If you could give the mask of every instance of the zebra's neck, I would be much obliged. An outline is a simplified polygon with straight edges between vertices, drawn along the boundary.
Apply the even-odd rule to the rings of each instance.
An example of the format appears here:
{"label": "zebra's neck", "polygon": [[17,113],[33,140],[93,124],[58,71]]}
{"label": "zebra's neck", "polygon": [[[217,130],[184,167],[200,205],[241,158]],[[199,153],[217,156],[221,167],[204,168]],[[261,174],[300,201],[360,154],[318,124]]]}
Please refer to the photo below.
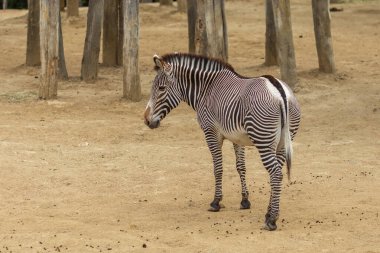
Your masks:
{"label": "zebra's neck", "polygon": [[196,110],[198,106],[203,100],[207,93],[208,88],[212,86],[214,80],[219,73],[223,70],[228,69],[229,65],[225,64],[221,61],[210,59],[205,57],[186,55],[180,55],[183,57],[173,57],[170,62],[173,67],[173,74],[176,79],[179,86],[178,88],[182,97],[182,100],[189,104],[192,108]]}

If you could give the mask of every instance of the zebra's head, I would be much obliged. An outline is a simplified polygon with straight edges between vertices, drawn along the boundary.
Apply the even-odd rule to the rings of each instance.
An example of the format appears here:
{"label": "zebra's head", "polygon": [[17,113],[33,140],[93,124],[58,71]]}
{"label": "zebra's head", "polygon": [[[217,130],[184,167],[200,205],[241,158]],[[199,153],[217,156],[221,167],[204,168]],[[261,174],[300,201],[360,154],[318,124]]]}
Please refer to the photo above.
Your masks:
{"label": "zebra's head", "polygon": [[179,93],[177,87],[177,82],[173,74],[173,70],[172,65],[159,56],[155,54],[153,58],[155,65],[155,70],[158,72],[153,82],[150,99],[149,100],[144,114],[145,124],[151,128],[151,129],[156,128],[160,125],[160,121],[174,108],[179,104],[180,100]]}

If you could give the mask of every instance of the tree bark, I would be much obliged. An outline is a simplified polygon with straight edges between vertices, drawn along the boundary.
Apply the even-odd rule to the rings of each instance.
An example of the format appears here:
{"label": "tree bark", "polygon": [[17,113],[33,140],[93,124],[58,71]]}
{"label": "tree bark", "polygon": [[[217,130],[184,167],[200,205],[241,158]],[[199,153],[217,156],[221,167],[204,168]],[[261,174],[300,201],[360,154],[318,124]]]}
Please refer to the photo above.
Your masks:
{"label": "tree bark", "polygon": [[57,98],[57,79],[58,61],[59,27],[59,0],[41,0],[40,5],[40,29],[41,63],[41,73],[39,93],[39,98],[44,99]]}
{"label": "tree bark", "polygon": [[177,8],[179,12],[181,12],[186,13],[187,7],[187,0],[177,0]]}
{"label": "tree bark", "polygon": [[103,0],[90,0],[89,5],[87,19],[87,26],[83,57],[82,62],[81,73],[81,77],[84,81],[89,82],[95,82],[97,78],[98,72],[99,55],[100,51],[101,27],[101,23],[103,15],[103,7],[104,3]]}
{"label": "tree bark", "polygon": [[79,0],[67,0],[67,17],[78,17],[79,15]]}
{"label": "tree bark", "polygon": [[66,67],[63,42],[62,24],[61,20],[61,16],[59,13],[59,50],[58,69],[58,78],[62,80],[66,80],[68,79],[68,75]]}
{"label": "tree bark", "polygon": [[141,101],[141,91],[139,71],[138,65],[139,55],[139,2],[135,0],[124,0],[123,12],[124,14],[124,33],[123,56],[124,60],[123,65],[124,65],[123,80],[123,97],[129,99],[133,101]]}
{"label": "tree bark", "polygon": [[272,0],[274,17],[276,29],[277,45],[279,65],[280,65],[281,77],[290,87],[294,87],[297,81],[296,64],[294,50],[292,30],[291,22],[290,9],[290,0]]}
{"label": "tree bark", "polygon": [[224,0],[221,0],[222,4],[221,5],[221,9],[222,21],[223,37],[221,38],[219,38],[223,40],[223,59],[226,61],[228,61],[228,41],[227,24],[226,17],[225,13]]}
{"label": "tree bark", "polygon": [[3,10],[7,9],[7,0],[3,0]]}
{"label": "tree bark", "polygon": [[118,38],[117,57],[117,64],[118,66],[122,66],[123,64],[123,52],[124,34],[124,24],[123,5],[123,0],[118,0],[118,13],[119,21],[118,30],[119,28],[118,34]]}
{"label": "tree bark", "polygon": [[64,11],[65,5],[65,0],[60,0],[60,11]]}
{"label": "tree bark", "polygon": [[160,6],[172,6],[173,4],[173,0],[160,0]]}
{"label": "tree bark", "polygon": [[195,53],[203,55],[222,59],[227,61],[228,55],[228,49],[227,30],[224,7],[224,0],[201,0],[197,2],[197,8],[195,34]]}
{"label": "tree bark", "polygon": [[206,4],[205,13],[206,28],[207,40],[208,56],[222,59],[226,61],[228,60],[228,54],[227,49],[228,51],[227,38],[227,30],[225,17],[224,4],[224,0],[207,0]]}
{"label": "tree bark", "polygon": [[207,0],[198,0],[196,4],[197,7],[195,27],[195,38],[194,36],[195,42],[195,53],[198,54],[202,55],[207,56],[208,50],[208,41],[206,27],[206,22],[205,18],[206,12],[205,7],[206,9],[206,1],[209,1]]}
{"label": "tree bark", "polygon": [[115,66],[120,65],[119,54],[122,54],[122,47],[120,47],[119,38],[119,33],[120,31],[119,26],[123,24],[119,24],[120,19],[119,16],[120,15],[119,10],[120,10],[119,6],[120,0],[108,0],[107,4],[104,5],[103,33],[103,64],[107,66]]}
{"label": "tree bark", "polygon": [[276,44],[276,32],[274,18],[272,2],[272,0],[266,0],[266,31],[265,36],[266,34],[265,47],[265,63],[263,63],[267,66],[278,65],[277,49]]}
{"label": "tree bark", "polygon": [[26,66],[37,66],[41,64],[40,57],[41,59],[40,48],[40,0],[29,0],[28,10],[28,20],[27,39],[26,62]]}
{"label": "tree bark", "polygon": [[188,0],[187,5],[188,28],[188,32],[189,52],[191,53],[195,53],[195,35],[196,31],[197,13],[197,0]]}
{"label": "tree bark", "polygon": [[329,9],[329,1],[312,0],[313,17],[314,25],[315,38],[318,57],[319,67],[319,71],[327,73],[335,73],[335,66],[333,50],[331,34],[330,16]]}

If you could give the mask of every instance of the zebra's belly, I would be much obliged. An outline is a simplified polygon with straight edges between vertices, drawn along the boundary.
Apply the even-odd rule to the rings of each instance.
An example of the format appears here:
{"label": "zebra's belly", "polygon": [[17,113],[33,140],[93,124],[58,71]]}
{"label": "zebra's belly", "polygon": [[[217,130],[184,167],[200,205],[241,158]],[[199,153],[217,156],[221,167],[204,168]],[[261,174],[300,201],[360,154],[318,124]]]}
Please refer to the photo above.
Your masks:
{"label": "zebra's belly", "polygon": [[237,132],[227,133],[222,133],[225,138],[236,144],[244,146],[253,146],[253,144],[251,140],[249,138],[246,132],[244,131],[235,131]]}

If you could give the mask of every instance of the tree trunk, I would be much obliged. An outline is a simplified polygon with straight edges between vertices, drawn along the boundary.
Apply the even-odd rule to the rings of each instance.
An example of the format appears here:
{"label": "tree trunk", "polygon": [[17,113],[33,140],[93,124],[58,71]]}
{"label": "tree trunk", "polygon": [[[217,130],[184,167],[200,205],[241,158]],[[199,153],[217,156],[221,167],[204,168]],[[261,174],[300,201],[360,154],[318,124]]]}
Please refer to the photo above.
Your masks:
{"label": "tree trunk", "polygon": [[160,6],[164,6],[162,5],[167,6],[172,6],[173,4],[173,0],[160,0]]}
{"label": "tree trunk", "polygon": [[40,57],[41,57],[40,50],[40,0],[29,0],[28,10],[28,20],[27,39],[26,62],[26,66],[37,66],[41,64]]}
{"label": "tree trunk", "polygon": [[224,0],[220,0],[222,1],[220,9],[222,17],[222,21],[223,37],[221,37],[219,38],[224,41],[222,43],[223,47],[223,59],[226,61],[228,61],[228,41],[227,24],[226,17],[225,13]]}
{"label": "tree trunk", "polygon": [[60,11],[64,11],[65,5],[65,0],[60,0]]}
{"label": "tree trunk", "polygon": [[272,0],[274,17],[276,29],[277,45],[279,65],[280,65],[281,77],[285,82],[292,87],[294,87],[297,81],[296,67],[293,40],[290,11],[290,0]]}
{"label": "tree trunk", "polygon": [[224,8],[224,0],[201,0],[197,2],[197,15],[195,31],[195,53],[203,55],[222,59],[227,61],[228,55],[227,29],[226,24]]}
{"label": "tree trunk", "polygon": [[265,36],[266,34],[265,49],[265,63],[263,63],[267,66],[278,65],[278,61],[276,43],[276,32],[274,18],[272,2],[272,0],[266,0],[266,31]]}
{"label": "tree trunk", "polygon": [[227,61],[228,56],[227,33],[224,6],[224,0],[207,0],[206,4],[205,13],[207,39],[208,46],[207,44],[208,51],[207,55],[211,57],[223,59],[223,60]]}
{"label": "tree trunk", "polygon": [[67,17],[78,17],[79,15],[79,0],[67,0]]}
{"label": "tree trunk", "polygon": [[315,37],[318,56],[319,66],[319,71],[327,73],[335,73],[335,67],[333,50],[331,34],[330,18],[329,7],[329,1],[312,0],[313,17]]}
{"label": "tree trunk", "polygon": [[41,73],[39,93],[39,98],[44,99],[57,98],[57,81],[58,59],[59,23],[59,0],[41,0],[40,5],[40,29],[41,63]]}
{"label": "tree trunk", "polygon": [[195,53],[195,35],[196,31],[197,13],[197,0],[188,0],[187,5],[188,28],[189,51],[191,53]]}
{"label": "tree trunk", "polygon": [[7,9],[7,0],[3,0],[3,10]]}
{"label": "tree trunk", "polygon": [[179,12],[181,12],[186,13],[187,7],[187,0],[177,0],[177,7]]}
{"label": "tree trunk", "polygon": [[196,4],[197,7],[195,27],[195,38],[194,36],[195,42],[195,53],[198,54],[202,55],[207,56],[208,48],[208,44],[206,26],[206,22],[205,18],[206,12],[205,7],[206,9],[206,1],[209,1],[207,0],[198,0]]}
{"label": "tree trunk", "polygon": [[68,79],[68,75],[65,62],[64,48],[63,43],[62,24],[61,20],[61,16],[59,13],[59,50],[58,69],[58,78],[62,80],[66,80]]}
{"label": "tree trunk", "polygon": [[103,33],[103,64],[107,66],[114,66],[118,65],[118,54],[121,50],[118,49],[119,43],[119,0],[108,0],[107,4],[104,5]]}
{"label": "tree trunk", "polygon": [[124,14],[124,33],[123,56],[124,60],[123,65],[124,65],[123,80],[123,97],[134,101],[141,101],[141,91],[139,71],[138,65],[139,55],[139,2],[135,0],[124,0],[123,12]]}
{"label": "tree trunk", "polygon": [[90,0],[89,5],[87,19],[87,26],[83,57],[82,62],[81,73],[81,77],[84,81],[89,82],[95,82],[97,78],[98,70],[99,55],[100,51],[101,28],[101,24],[103,13],[103,7],[104,3],[103,0]]}
{"label": "tree trunk", "polygon": [[117,57],[117,64],[118,66],[122,66],[123,64],[123,52],[124,34],[124,24],[123,5],[123,0],[118,0],[118,15],[119,19],[118,26],[119,31],[118,32],[118,38]]}

